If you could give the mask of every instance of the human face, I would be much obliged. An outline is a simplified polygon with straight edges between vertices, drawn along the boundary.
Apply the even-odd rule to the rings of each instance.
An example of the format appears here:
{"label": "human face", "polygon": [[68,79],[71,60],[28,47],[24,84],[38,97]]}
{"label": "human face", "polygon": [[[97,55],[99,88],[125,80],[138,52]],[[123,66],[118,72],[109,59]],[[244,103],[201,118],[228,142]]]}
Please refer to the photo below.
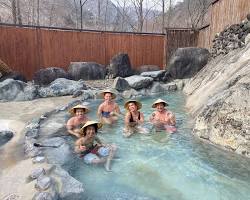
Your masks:
{"label": "human face", "polygon": [[85,130],[86,134],[86,137],[91,138],[93,138],[94,137],[96,133],[96,129],[95,126],[90,126],[86,127],[86,132]]}
{"label": "human face", "polygon": [[135,103],[133,102],[132,102],[128,104],[128,108],[130,112],[134,112],[137,111],[137,107]]}
{"label": "human face", "polygon": [[76,109],[75,114],[77,117],[82,117],[84,114],[84,110],[82,109]]}
{"label": "human face", "polygon": [[112,99],[112,94],[110,93],[105,93],[104,96],[104,100],[110,102]]}
{"label": "human face", "polygon": [[156,103],[156,108],[158,112],[163,112],[165,109],[165,107],[163,103],[158,103],[157,105]]}

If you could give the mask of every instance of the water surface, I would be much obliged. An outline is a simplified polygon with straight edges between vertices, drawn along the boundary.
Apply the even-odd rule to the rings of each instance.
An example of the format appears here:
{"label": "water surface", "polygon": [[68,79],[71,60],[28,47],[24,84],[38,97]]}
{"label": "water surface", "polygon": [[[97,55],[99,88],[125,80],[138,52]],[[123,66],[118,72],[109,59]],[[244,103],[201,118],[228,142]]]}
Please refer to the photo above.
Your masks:
{"label": "water surface", "polygon": [[[185,99],[181,93],[170,93],[160,97],[170,103],[169,109],[176,114],[177,119],[178,133],[170,135],[163,132],[153,133],[149,135],[134,135],[130,138],[122,137],[123,121],[119,121],[114,127],[105,126],[99,135],[106,143],[114,143],[118,145],[119,149],[116,157],[112,165],[112,172],[106,172],[102,166],[91,166],[84,164],[82,159],[76,158],[71,167],[70,171],[71,175],[83,183],[86,190],[83,199],[96,200],[105,199],[110,200],[114,199],[119,200],[127,199],[150,200],[183,200],[191,200],[195,199],[214,200],[249,199],[250,195],[250,161],[238,155],[218,149],[211,145],[202,143],[191,135],[191,129],[192,123],[188,116],[184,107]],[[147,120],[153,111],[151,105],[157,97],[141,99],[143,106],[142,110]],[[96,108],[100,101],[96,101],[89,106],[95,111],[89,116],[96,119],[95,112]],[[119,102],[124,113],[123,102]]]}

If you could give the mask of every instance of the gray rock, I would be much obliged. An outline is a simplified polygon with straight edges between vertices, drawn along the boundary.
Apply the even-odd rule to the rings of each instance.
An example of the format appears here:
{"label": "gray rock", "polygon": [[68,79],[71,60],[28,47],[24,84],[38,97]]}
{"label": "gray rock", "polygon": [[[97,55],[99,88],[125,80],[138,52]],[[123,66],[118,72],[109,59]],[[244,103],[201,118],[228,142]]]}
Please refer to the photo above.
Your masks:
{"label": "gray rock", "polygon": [[132,75],[134,76],[131,76],[124,79],[129,83],[130,87],[136,89],[136,90],[148,87],[149,86],[153,83],[153,78],[149,77],[145,77],[136,75]]}
{"label": "gray rock", "polygon": [[37,192],[32,199],[33,200],[55,200],[58,198],[54,198],[51,193],[47,192]]}
{"label": "gray rock", "polygon": [[112,58],[110,62],[110,73],[112,74],[113,78],[120,77],[127,77],[132,75],[133,73],[131,66],[130,60],[128,54],[120,53],[119,53]]}
{"label": "gray rock", "polygon": [[208,63],[197,75],[187,82],[183,90],[188,96],[186,105],[189,109],[194,118],[195,124],[193,133],[199,137],[207,140],[221,147],[234,152],[239,153],[250,158],[250,131],[250,65],[249,61],[250,53],[250,43],[244,48],[235,50],[226,54],[228,55],[218,57]]}
{"label": "gray rock", "polygon": [[58,165],[55,170],[52,172],[51,176],[53,176],[59,183],[60,187],[58,192],[59,194],[60,199],[65,200],[70,200],[74,199],[75,200],[79,200],[83,198],[84,190],[82,183],[81,183],[69,175],[69,173],[60,167]]}
{"label": "gray rock", "polygon": [[35,179],[36,179],[40,176],[44,176],[46,174],[44,168],[38,168],[34,170],[33,170],[31,174],[30,173],[30,178]]}
{"label": "gray rock", "polygon": [[87,89],[87,88],[83,82],[84,81],[75,81],[62,78],[59,78],[52,82],[49,86],[45,87],[41,87],[39,90],[39,95],[42,97],[51,97],[60,96],[71,95],[75,92],[79,90],[82,90]]}
{"label": "gray rock", "polygon": [[8,142],[13,136],[14,135],[12,131],[6,130],[2,130],[4,131],[0,131],[0,146],[1,146]]}
{"label": "gray rock", "polygon": [[38,70],[40,71],[35,72],[33,79],[36,85],[37,84],[43,86],[45,86],[49,84],[53,81],[59,78],[68,78],[68,74],[66,73],[64,69],[56,67],[50,67],[48,68]]}
{"label": "gray rock", "polygon": [[[178,48],[175,53],[171,57],[166,69],[168,73],[172,79],[180,79],[189,78],[193,76],[199,71],[207,64],[210,54],[208,50],[203,48],[200,48],[189,47],[185,48]],[[167,80],[167,78],[164,79]]]}
{"label": "gray rock", "polygon": [[139,92],[132,88],[128,90],[127,90],[122,93],[122,97],[126,99],[128,99],[132,98],[136,96],[138,96]]}
{"label": "gray rock", "polygon": [[118,77],[116,78],[115,79],[113,83],[112,88],[116,89],[117,91],[121,91],[128,90],[130,87],[128,83],[124,78]]}
{"label": "gray rock", "polygon": [[32,158],[38,156],[42,155],[42,151],[36,147],[35,148],[34,144],[36,141],[35,139],[31,138],[26,138],[25,140],[24,149],[25,153],[27,156]]}
{"label": "gray rock", "polygon": [[39,176],[37,179],[37,181],[35,185],[35,188],[39,190],[40,191],[44,191],[48,189],[51,185],[52,184],[52,180],[51,177],[45,176]]}
{"label": "gray rock", "polygon": [[2,74],[2,78],[0,75],[0,82],[1,82],[8,79],[18,80],[23,82],[27,82],[27,79],[21,74],[18,72],[12,71],[6,74]]}
{"label": "gray rock", "polygon": [[91,80],[104,79],[106,74],[106,70],[105,66],[94,62],[71,62],[69,68],[68,72],[70,76],[73,80],[81,80],[79,79],[86,80]]}
{"label": "gray rock", "polygon": [[150,88],[149,88],[147,93],[150,95],[152,94],[159,93],[163,93],[167,90],[162,86],[163,85],[158,82],[153,82],[153,83]]}
{"label": "gray rock", "polygon": [[9,79],[4,80],[6,81],[0,82],[0,100],[7,101],[20,101],[31,100],[37,98],[38,94],[37,89],[32,83],[27,83],[17,80]]}
{"label": "gray rock", "polygon": [[245,43],[247,46],[250,42],[250,34],[248,34],[245,38]]}
{"label": "gray rock", "polygon": [[32,160],[32,161],[34,164],[37,163],[44,163],[45,161],[45,157],[43,156],[36,156],[38,157],[34,157]]}
{"label": "gray rock", "polygon": [[160,81],[164,75],[165,74],[165,70],[161,70],[157,71],[150,71],[141,73],[141,76],[147,77],[151,77],[152,78],[156,81]]}
{"label": "gray rock", "polygon": [[166,90],[164,91],[176,91],[177,90],[177,86],[176,83],[172,82],[171,83],[163,84],[162,83],[162,87]]}

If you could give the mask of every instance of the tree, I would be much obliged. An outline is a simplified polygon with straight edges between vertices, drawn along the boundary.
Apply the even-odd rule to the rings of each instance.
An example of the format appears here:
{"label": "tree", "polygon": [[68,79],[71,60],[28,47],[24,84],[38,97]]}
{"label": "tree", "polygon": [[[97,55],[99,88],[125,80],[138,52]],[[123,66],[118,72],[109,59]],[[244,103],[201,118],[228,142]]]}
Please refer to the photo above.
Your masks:
{"label": "tree", "polygon": [[80,14],[81,12],[80,16],[80,20],[81,30],[83,27],[83,8],[84,4],[89,0],[80,0]]}
{"label": "tree", "polygon": [[196,29],[203,24],[204,18],[205,15],[208,10],[208,9],[210,5],[211,0],[186,0],[187,7],[190,23],[191,27],[194,29]]}

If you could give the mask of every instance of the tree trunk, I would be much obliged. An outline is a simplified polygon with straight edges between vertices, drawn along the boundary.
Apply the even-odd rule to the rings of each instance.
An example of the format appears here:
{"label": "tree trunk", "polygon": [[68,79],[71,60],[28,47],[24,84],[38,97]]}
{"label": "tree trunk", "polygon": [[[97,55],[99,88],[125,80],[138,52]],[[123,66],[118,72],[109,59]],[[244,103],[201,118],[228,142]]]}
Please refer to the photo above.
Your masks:
{"label": "tree trunk", "polygon": [[166,32],[165,31],[165,0],[162,0],[162,33]]}
{"label": "tree trunk", "polygon": [[40,24],[40,0],[37,0],[37,26],[41,25]]}
{"label": "tree trunk", "polygon": [[16,6],[16,0],[12,0],[11,3],[12,12],[13,22],[15,24],[17,24],[17,19]]}
{"label": "tree trunk", "polygon": [[20,0],[17,0],[17,14],[18,24],[21,25],[22,23],[22,19],[20,7]]}
{"label": "tree trunk", "polygon": [[78,12],[76,0],[74,0],[75,11],[76,19],[76,27],[78,30]]}

